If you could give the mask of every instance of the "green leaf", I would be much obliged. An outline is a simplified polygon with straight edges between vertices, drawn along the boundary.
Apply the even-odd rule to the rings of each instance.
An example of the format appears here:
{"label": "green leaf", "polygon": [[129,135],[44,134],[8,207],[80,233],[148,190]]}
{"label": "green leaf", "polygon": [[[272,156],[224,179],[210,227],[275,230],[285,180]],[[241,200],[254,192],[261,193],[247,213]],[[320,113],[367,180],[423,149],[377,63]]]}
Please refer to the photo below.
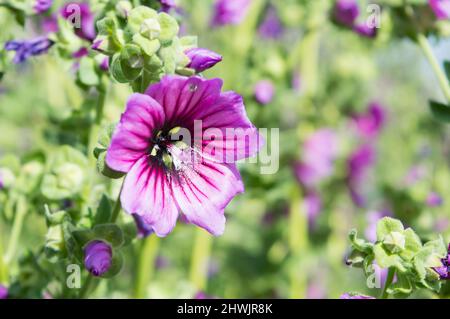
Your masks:
{"label": "green leaf", "polygon": [[89,229],[76,229],[72,231],[72,235],[75,240],[76,240],[80,247],[83,247],[91,241],[95,239],[95,235],[93,231]]}
{"label": "green leaf", "polygon": [[170,41],[177,35],[179,31],[179,27],[177,21],[171,16],[163,12],[158,14],[158,20],[161,27],[161,31],[159,37],[159,38],[162,42],[166,42]]}
{"label": "green leaf", "polygon": [[432,113],[435,118],[440,121],[445,122],[450,122],[450,107],[447,105],[437,102],[433,101],[429,101],[429,105]]}
{"label": "green leaf", "polygon": [[122,245],[124,241],[124,238],[123,233],[119,226],[115,224],[109,223],[111,224],[106,224],[96,225],[93,230],[94,230],[95,235],[98,239],[102,239],[108,242],[114,247],[118,247]]}
{"label": "green leaf", "polygon": [[157,19],[158,17],[158,13],[154,10],[150,8],[143,6],[137,6],[137,7],[133,9],[129,12],[128,19],[128,23],[127,25],[130,30],[133,33],[139,33],[141,28],[142,23],[147,19]]}
{"label": "green leaf", "polygon": [[402,260],[399,256],[395,254],[391,254],[385,251],[381,243],[377,243],[379,244],[375,244],[373,250],[377,264],[382,268],[388,268],[393,267],[397,268],[400,272],[406,272],[406,268],[403,264]]}
{"label": "green leaf", "polygon": [[115,54],[112,59],[110,70],[113,77],[117,82],[122,83],[127,83],[129,82],[127,78],[124,74],[122,70],[120,58],[120,54]]}
{"label": "green leaf", "polygon": [[390,286],[387,290],[388,294],[392,295],[396,295],[398,297],[404,297],[404,298],[411,294],[413,288],[412,284],[407,275],[398,273],[396,277],[397,277],[397,281]]}
{"label": "green leaf", "polygon": [[94,221],[94,225],[103,224],[108,223],[109,222],[111,218],[112,208],[110,201],[107,196],[103,194],[96,212],[95,220]]}
{"label": "green leaf", "polygon": [[96,71],[96,65],[94,60],[88,57],[83,57],[80,61],[78,73],[78,75],[80,82],[87,86],[97,86],[100,82],[99,76],[98,75]]}
{"label": "green leaf", "polygon": [[377,239],[379,241],[383,241],[385,237],[386,236],[392,232],[397,232],[402,233],[404,229],[404,228],[402,224],[399,220],[391,218],[392,217],[384,217],[378,221],[376,229]]}
{"label": "green leaf", "polygon": [[127,44],[122,50],[120,54],[120,64],[122,72],[126,79],[130,82],[136,79],[141,74],[145,61],[140,47],[136,45],[132,44]]}
{"label": "green leaf", "polygon": [[113,253],[111,266],[109,270],[100,277],[105,278],[111,278],[118,274],[121,270],[123,266],[123,257],[121,253],[119,251],[115,250],[114,249]]}
{"label": "green leaf", "polygon": [[401,257],[406,260],[410,260],[421,250],[422,246],[421,240],[420,239],[417,235],[411,228],[407,228],[403,233],[405,237],[405,247],[403,251],[400,254]]}
{"label": "green leaf", "polygon": [[357,231],[356,229],[352,229],[349,233],[349,239],[352,245],[356,250],[370,254],[372,253],[373,246],[374,245],[364,240],[357,237]]}
{"label": "green leaf", "polygon": [[137,33],[133,35],[133,42],[137,44],[142,50],[146,55],[151,56],[158,51],[161,45],[160,46],[160,41],[157,39],[150,40],[144,37],[140,34]]}

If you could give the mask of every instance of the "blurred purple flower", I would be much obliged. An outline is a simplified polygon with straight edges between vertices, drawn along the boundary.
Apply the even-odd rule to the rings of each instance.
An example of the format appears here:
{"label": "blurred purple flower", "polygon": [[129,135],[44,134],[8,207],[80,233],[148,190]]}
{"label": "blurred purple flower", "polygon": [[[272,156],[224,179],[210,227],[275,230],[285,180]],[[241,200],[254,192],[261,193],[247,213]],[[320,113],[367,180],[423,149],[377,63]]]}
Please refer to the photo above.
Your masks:
{"label": "blurred purple flower", "polygon": [[265,17],[263,21],[259,27],[258,32],[261,37],[265,39],[276,39],[280,37],[283,32],[283,27],[280,20],[275,8],[271,6],[267,11]]}
{"label": "blurred purple flower", "polygon": [[89,52],[87,48],[85,47],[81,47],[80,49],[72,54],[72,57],[78,59],[88,55]]}
{"label": "blurred purple flower", "polygon": [[15,51],[16,53],[13,62],[17,64],[25,62],[29,57],[34,56],[40,55],[47,52],[47,50],[55,43],[46,37],[39,37],[31,40],[14,40],[6,42],[5,46],[5,50],[10,51]]}
{"label": "blurred purple flower", "polygon": [[8,289],[4,286],[0,284],[0,300],[3,299],[7,299],[8,297]]}
{"label": "blurred purple flower", "polygon": [[372,38],[376,37],[377,33],[377,28],[368,26],[366,23],[360,23],[362,24],[355,25],[353,28],[354,31],[358,34],[364,37],[371,38]]}
{"label": "blurred purple flower", "polygon": [[450,279],[450,244],[449,244],[447,253],[446,257],[441,259],[442,265],[443,266],[439,267],[433,268],[439,275],[441,280],[446,280]]}
{"label": "blurred purple flower", "polygon": [[52,5],[53,1],[54,0],[36,0],[33,8],[35,12],[39,14],[45,12],[49,10]]}
{"label": "blurred purple flower", "polygon": [[430,207],[436,207],[441,206],[443,202],[443,198],[438,194],[435,192],[430,192],[427,196],[426,201],[426,205]]}
{"label": "blurred purple flower", "polygon": [[322,207],[322,203],[320,195],[317,192],[313,191],[308,191],[304,199],[304,208],[308,217],[309,227],[312,228],[314,227],[316,220],[321,211]]}
{"label": "blurred purple flower", "polygon": [[337,147],[338,141],[336,135],[332,130],[326,129],[321,129],[308,138],[305,142],[303,148],[303,154],[302,161],[296,165],[295,169],[296,175],[300,183],[301,183],[308,188],[315,185],[325,178],[331,175],[334,169],[334,161],[337,155]]}
{"label": "blurred purple flower", "polygon": [[321,285],[314,283],[312,283],[308,285],[307,294],[307,299],[325,299],[326,297],[326,290]]}
{"label": "blurred purple flower", "polygon": [[169,260],[165,257],[160,255],[158,255],[156,259],[155,265],[157,269],[162,269],[167,268],[170,264]]}
{"label": "blurred purple flower", "polygon": [[56,16],[52,14],[53,15],[43,17],[41,23],[41,28],[44,34],[52,33],[57,32],[59,28],[58,25],[57,18]]}
{"label": "blurred purple flower", "polygon": [[[75,32],[79,37],[89,41],[91,41],[96,37],[94,15],[91,11],[88,3],[74,2],[67,3],[61,8],[60,13],[65,19],[73,19],[70,21],[74,26]],[[76,15],[78,14],[80,15],[79,19],[80,25],[78,26],[75,25],[77,21]]]}
{"label": "blurred purple flower", "polygon": [[269,80],[262,80],[258,82],[257,82],[254,88],[254,96],[257,102],[263,105],[265,105],[271,102],[273,98],[274,94],[274,88],[273,83]]}
{"label": "blurred purple flower", "polygon": [[377,299],[375,298],[374,297],[360,294],[350,293],[345,293],[341,295],[339,299]]}
{"label": "blurred purple flower", "polygon": [[347,183],[353,200],[356,205],[361,207],[365,205],[365,199],[361,191],[362,183],[364,185],[368,169],[375,163],[375,159],[376,155],[374,148],[368,144],[364,144],[356,149],[350,156],[347,162],[348,175],[347,178]]}
{"label": "blurred purple flower", "polygon": [[200,291],[195,294],[194,299],[214,299],[214,297],[212,297],[206,294],[205,292]]}
{"label": "blurred purple flower", "polygon": [[449,19],[450,17],[450,0],[428,0],[429,4],[435,15],[436,15],[437,19],[442,20]]}
{"label": "blurred purple flower", "polygon": [[202,48],[193,48],[186,51],[185,53],[191,61],[187,66],[188,67],[194,69],[197,73],[202,72],[212,67],[219,62],[222,61],[222,56],[210,50]]}
{"label": "blurred purple flower", "polygon": [[436,219],[434,226],[434,230],[439,233],[441,233],[446,232],[450,224],[450,222],[448,218],[446,217],[440,217]]}
{"label": "blurred purple flower", "polygon": [[360,13],[357,1],[355,0],[339,0],[335,3],[333,15],[336,22],[345,26],[352,27]]}
{"label": "blurred purple flower", "polygon": [[100,69],[104,71],[108,71],[109,69],[109,59],[106,55],[102,60],[99,66],[100,66]]}
{"label": "blurred purple flower", "polygon": [[112,264],[112,249],[110,245],[102,241],[98,240],[95,240],[88,243],[84,250],[84,264],[87,270],[94,276],[100,276],[107,272],[110,268]]}
{"label": "blurred purple flower", "polygon": [[212,21],[212,26],[235,25],[240,24],[245,18],[249,9],[252,0],[216,0],[214,7],[214,11]]}
{"label": "blurred purple flower", "polygon": [[161,9],[163,12],[167,12],[171,9],[177,6],[175,0],[159,0],[159,1],[161,5]]}
{"label": "blurred purple flower", "polygon": [[407,186],[411,186],[426,177],[427,173],[427,171],[426,167],[417,165],[413,165],[410,169],[404,179],[404,184]]}
{"label": "blurred purple flower", "polygon": [[292,89],[297,92],[299,92],[301,88],[301,76],[299,72],[293,72],[291,82]]}
{"label": "blurred purple flower", "polygon": [[361,137],[368,138],[372,138],[377,136],[385,122],[386,115],[386,111],[380,104],[376,103],[371,103],[366,113],[364,114],[358,115],[353,118],[358,133]]}

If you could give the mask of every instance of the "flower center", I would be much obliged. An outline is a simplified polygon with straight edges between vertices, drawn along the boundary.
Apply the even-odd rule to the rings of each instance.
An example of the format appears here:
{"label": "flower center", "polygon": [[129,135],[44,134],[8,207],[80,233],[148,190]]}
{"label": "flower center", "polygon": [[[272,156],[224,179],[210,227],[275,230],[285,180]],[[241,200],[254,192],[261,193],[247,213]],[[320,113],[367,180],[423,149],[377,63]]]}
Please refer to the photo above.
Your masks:
{"label": "flower center", "polygon": [[151,140],[153,147],[149,151],[150,158],[151,158],[161,165],[167,169],[171,169],[174,168],[174,159],[170,151],[171,146],[175,145],[180,146],[179,144],[184,144],[181,140],[183,137],[176,133],[180,132],[180,127],[176,127],[169,130],[161,130],[157,132]]}

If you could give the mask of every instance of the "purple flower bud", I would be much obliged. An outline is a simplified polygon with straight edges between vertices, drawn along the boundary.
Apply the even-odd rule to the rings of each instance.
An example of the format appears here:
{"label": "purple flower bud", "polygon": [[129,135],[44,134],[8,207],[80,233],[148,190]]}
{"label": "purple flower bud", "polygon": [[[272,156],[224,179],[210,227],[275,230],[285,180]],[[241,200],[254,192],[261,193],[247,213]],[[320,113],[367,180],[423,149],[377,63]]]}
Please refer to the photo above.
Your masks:
{"label": "purple flower bud", "polygon": [[110,268],[112,264],[112,249],[110,245],[102,241],[98,240],[94,240],[87,244],[84,250],[84,263],[87,270],[94,276],[100,276],[107,272]]}
{"label": "purple flower bud", "polygon": [[108,57],[104,57],[102,60],[102,62],[100,64],[100,69],[103,71],[108,71],[109,69],[109,59]]}
{"label": "purple flower bud", "polygon": [[335,5],[333,15],[334,13],[334,19],[339,23],[345,26],[352,27],[360,13],[358,5],[356,0],[338,0]]}
{"label": "purple flower bud", "polygon": [[0,284],[0,300],[3,299],[7,299],[8,297],[8,289],[4,286]]}
{"label": "purple flower bud", "polygon": [[367,24],[363,23],[354,26],[353,29],[356,33],[364,37],[371,38],[372,38],[376,37],[377,33],[377,28],[373,27],[369,27]]}
{"label": "purple flower bud", "polygon": [[39,14],[45,12],[49,10],[52,5],[53,1],[54,0],[36,0],[35,4],[33,8],[35,12]]}
{"label": "purple flower bud", "polygon": [[210,50],[202,48],[193,48],[186,51],[185,54],[189,57],[190,63],[186,66],[193,69],[198,73],[203,71],[212,67],[219,62],[222,61],[222,56]]}
{"label": "purple flower bud", "polygon": [[[60,11],[61,16],[67,19],[71,19],[70,22],[74,23],[75,33],[81,38],[91,41],[95,38],[96,35],[94,22],[94,15],[91,11],[88,3],[69,2],[64,5]],[[79,19],[75,16],[79,13]],[[77,27],[76,22],[79,21],[79,25]]]}
{"label": "purple flower bud", "polygon": [[426,199],[426,205],[430,207],[437,207],[442,205],[443,201],[442,197],[438,194],[434,192],[430,192],[432,193],[429,193]]}
{"label": "purple flower bud", "polygon": [[267,80],[261,80],[255,85],[254,90],[254,95],[257,102],[263,105],[265,105],[271,102],[273,98],[274,94],[274,87],[271,81]]}
{"label": "purple flower bud", "polygon": [[78,59],[76,58],[81,58],[88,55],[89,52],[87,48],[85,47],[80,48],[78,51],[77,51],[72,54],[72,57]]}
{"label": "purple flower bud", "polygon": [[450,17],[450,0],[429,0],[429,5],[438,19],[441,20],[449,19]]}
{"label": "purple flower bud", "polygon": [[350,293],[345,293],[340,296],[340,299],[377,299],[375,298],[374,297],[360,294]]}
{"label": "purple flower bud", "polygon": [[138,231],[138,237],[140,238],[144,238],[152,234],[153,232],[153,227],[148,224],[145,221],[142,217],[136,214],[134,214],[132,215],[135,221],[136,226]]}
{"label": "purple flower bud", "polygon": [[243,21],[246,16],[252,0],[216,0],[214,7],[214,13],[212,21],[212,26],[234,25],[238,25]]}
{"label": "purple flower bud", "polygon": [[5,45],[5,50],[10,51],[15,51],[16,54],[13,60],[14,63],[17,64],[24,62],[31,56],[35,56],[40,55],[46,52],[54,43],[54,42],[50,40],[46,37],[40,37],[35,39],[29,40],[19,41],[21,40],[16,40],[8,41]]}
{"label": "purple flower bud", "polygon": [[267,11],[266,15],[261,25],[260,25],[258,30],[259,34],[262,38],[269,39],[275,39],[279,38],[282,34],[283,32],[283,28],[281,22],[279,18],[276,10],[274,7],[270,7]]}

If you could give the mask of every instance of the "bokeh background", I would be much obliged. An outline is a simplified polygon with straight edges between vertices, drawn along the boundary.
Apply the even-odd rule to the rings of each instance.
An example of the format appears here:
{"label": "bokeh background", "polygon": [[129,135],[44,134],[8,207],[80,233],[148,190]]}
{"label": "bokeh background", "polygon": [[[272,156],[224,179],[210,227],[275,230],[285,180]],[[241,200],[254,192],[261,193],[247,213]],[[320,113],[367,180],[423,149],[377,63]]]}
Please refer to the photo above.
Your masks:
{"label": "bokeh background", "polygon": [[[144,295],[150,298],[191,298],[200,292],[213,297],[237,298],[336,298],[349,290],[377,296],[380,289],[370,289],[361,270],[346,266],[345,257],[349,250],[348,231],[355,227],[366,237],[373,236],[373,222],[385,215],[397,217],[406,225],[411,226],[425,239],[433,238],[439,233],[449,240],[449,203],[445,196],[450,189],[449,153],[450,137],[448,127],[434,118],[428,107],[428,99],[444,100],[438,83],[419,47],[409,39],[392,37],[392,24],[384,15],[376,38],[367,38],[332,21],[334,1],[253,0],[242,22],[233,26],[211,27],[213,1],[179,0],[179,9],[173,14],[178,17],[184,33],[199,36],[199,45],[221,53],[223,61],[204,73],[205,78],[221,77],[225,88],[243,94],[248,115],[258,128],[279,128],[279,170],[274,174],[260,175],[260,163],[239,165],[247,191],[234,199],[226,210],[228,220],[224,236],[213,238],[193,226],[179,223],[172,233],[159,241],[155,264],[148,272],[150,279]],[[60,142],[75,145],[83,140],[83,122],[79,121],[79,135],[65,134],[64,119],[83,107],[84,93],[75,86],[73,78],[73,62],[59,59],[51,50],[47,55],[32,58],[26,63],[9,68],[0,84],[0,155],[24,156],[32,151],[49,149]],[[327,173],[311,186],[299,181],[298,168],[311,151],[311,137],[324,129],[329,133],[325,149],[333,149]],[[125,250],[125,265],[119,275],[101,282],[92,297],[126,298],[133,295],[131,284],[141,242],[136,242]],[[27,214],[17,253],[21,257],[44,241],[47,229],[41,208]],[[13,16],[0,8],[0,41],[40,34],[39,19],[30,19],[25,30],[18,26]],[[106,121],[117,121],[131,91],[125,84],[111,84],[108,90],[105,113]],[[433,49],[440,62],[450,58],[450,42],[444,37],[430,37]],[[262,103],[254,93],[260,80],[269,81],[275,90],[269,103]],[[59,278],[52,278],[53,266],[49,263],[47,282],[40,284],[33,282],[23,296],[37,298],[42,286],[49,287]],[[260,30],[268,14],[278,19],[279,29],[274,36]],[[363,154],[356,169],[349,163],[361,146],[370,148],[370,154]],[[11,233],[11,222],[3,218],[0,239],[7,241]],[[357,123],[364,117],[376,130],[367,136]],[[369,107],[376,105],[382,112],[382,120],[373,124]],[[12,276],[22,283],[26,280],[18,262],[11,270]],[[437,297],[420,290],[415,297]],[[314,164],[321,161],[320,155],[312,155]],[[111,192],[118,191],[116,183],[111,181]],[[352,174],[358,175],[354,184],[350,182]],[[92,191],[92,202],[99,199]],[[361,9],[367,4],[360,1]],[[360,203],[355,196],[363,197]]]}

